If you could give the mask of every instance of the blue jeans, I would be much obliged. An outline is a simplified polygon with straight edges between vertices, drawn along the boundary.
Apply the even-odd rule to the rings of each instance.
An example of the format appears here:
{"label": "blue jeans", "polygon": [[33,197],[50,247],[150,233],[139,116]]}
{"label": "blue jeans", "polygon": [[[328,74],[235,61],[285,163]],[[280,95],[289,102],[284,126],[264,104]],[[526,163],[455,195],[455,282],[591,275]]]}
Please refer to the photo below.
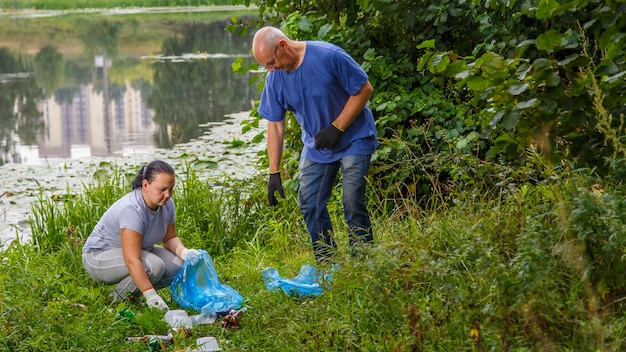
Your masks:
{"label": "blue jeans", "polygon": [[367,155],[348,155],[335,162],[329,163],[320,163],[302,159],[300,163],[300,170],[298,200],[301,212],[312,241],[315,258],[318,263],[327,261],[334,253],[336,249],[336,244],[333,238],[333,230],[327,206],[338,172],[341,166],[342,174],[342,190],[343,196],[342,201],[345,219],[348,226],[349,243],[352,246],[358,243],[373,243],[373,236],[369,214],[366,207],[365,192],[370,163],[371,154]]}

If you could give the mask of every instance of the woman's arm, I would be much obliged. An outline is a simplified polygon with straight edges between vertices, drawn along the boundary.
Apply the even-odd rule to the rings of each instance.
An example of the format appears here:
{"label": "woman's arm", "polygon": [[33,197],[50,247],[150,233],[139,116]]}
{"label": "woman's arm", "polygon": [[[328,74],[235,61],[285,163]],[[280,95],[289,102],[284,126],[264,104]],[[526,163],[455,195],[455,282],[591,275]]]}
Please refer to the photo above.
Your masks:
{"label": "woman's arm", "polygon": [[165,248],[176,255],[182,258],[181,252],[186,248],[178,236],[176,231],[175,224],[172,223],[168,226],[166,234],[162,241],[164,248]]}
{"label": "woman's arm", "polygon": [[153,287],[147,275],[141,260],[142,247],[141,246],[141,234],[135,231],[127,229],[121,229],[120,232],[123,254],[126,266],[128,267],[130,275],[135,284],[142,293]]}

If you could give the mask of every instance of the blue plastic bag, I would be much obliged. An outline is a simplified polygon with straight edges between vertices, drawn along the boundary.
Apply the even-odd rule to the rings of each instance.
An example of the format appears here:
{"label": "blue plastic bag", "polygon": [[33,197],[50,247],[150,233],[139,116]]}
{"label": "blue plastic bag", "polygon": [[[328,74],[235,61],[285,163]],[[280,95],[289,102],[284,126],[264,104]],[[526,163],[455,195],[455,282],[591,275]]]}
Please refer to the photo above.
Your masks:
{"label": "blue plastic bag", "polygon": [[320,276],[315,267],[306,264],[302,266],[298,275],[292,279],[282,278],[276,269],[272,267],[267,267],[262,273],[265,286],[268,290],[273,291],[281,289],[288,295],[305,297],[306,296],[318,296],[323,293],[323,289],[318,281]]}
{"label": "blue plastic bag", "polygon": [[205,250],[199,250],[200,254],[198,255],[190,253],[184,263],[182,268],[173,280],[170,289],[172,298],[181,306],[185,308],[201,311],[203,314],[227,312],[232,309],[240,309],[243,300],[242,296],[235,290],[227,285],[220,283],[217,272],[210,256]]}

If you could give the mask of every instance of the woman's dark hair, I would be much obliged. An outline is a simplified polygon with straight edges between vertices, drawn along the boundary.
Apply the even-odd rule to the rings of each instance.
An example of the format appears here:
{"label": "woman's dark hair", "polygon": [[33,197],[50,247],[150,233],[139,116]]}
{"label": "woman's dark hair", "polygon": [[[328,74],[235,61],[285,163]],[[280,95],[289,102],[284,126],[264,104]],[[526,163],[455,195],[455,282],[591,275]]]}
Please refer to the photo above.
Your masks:
{"label": "woman's dark hair", "polygon": [[174,175],[174,169],[167,163],[160,160],[156,160],[151,162],[147,165],[141,168],[132,183],[132,190],[139,189],[142,187],[142,182],[144,179],[151,183],[154,180],[157,174],[161,173],[165,173],[170,175]]}

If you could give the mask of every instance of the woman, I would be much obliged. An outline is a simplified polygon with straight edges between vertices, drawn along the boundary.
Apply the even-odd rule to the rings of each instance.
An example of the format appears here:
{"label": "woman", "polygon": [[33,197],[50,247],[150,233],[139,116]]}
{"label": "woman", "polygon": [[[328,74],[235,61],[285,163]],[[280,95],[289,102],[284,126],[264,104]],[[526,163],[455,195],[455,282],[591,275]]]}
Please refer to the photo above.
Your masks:
{"label": "woman", "polygon": [[[169,309],[166,303],[155,291],[161,288],[168,287],[181,268],[188,254],[192,252],[199,253],[194,249],[187,249],[177,235],[175,224],[175,205],[171,198],[175,182],[174,169],[164,161],[156,160],[141,168],[132,184],[132,191],[118,200],[107,210],[85,242],[82,258],[83,264],[89,275],[97,282],[117,284],[115,290],[111,295],[114,300],[122,300],[128,295],[138,296],[142,293],[149,307],[154,307],[164,310]],[[155,244],[162,241],[162,247]]]}

